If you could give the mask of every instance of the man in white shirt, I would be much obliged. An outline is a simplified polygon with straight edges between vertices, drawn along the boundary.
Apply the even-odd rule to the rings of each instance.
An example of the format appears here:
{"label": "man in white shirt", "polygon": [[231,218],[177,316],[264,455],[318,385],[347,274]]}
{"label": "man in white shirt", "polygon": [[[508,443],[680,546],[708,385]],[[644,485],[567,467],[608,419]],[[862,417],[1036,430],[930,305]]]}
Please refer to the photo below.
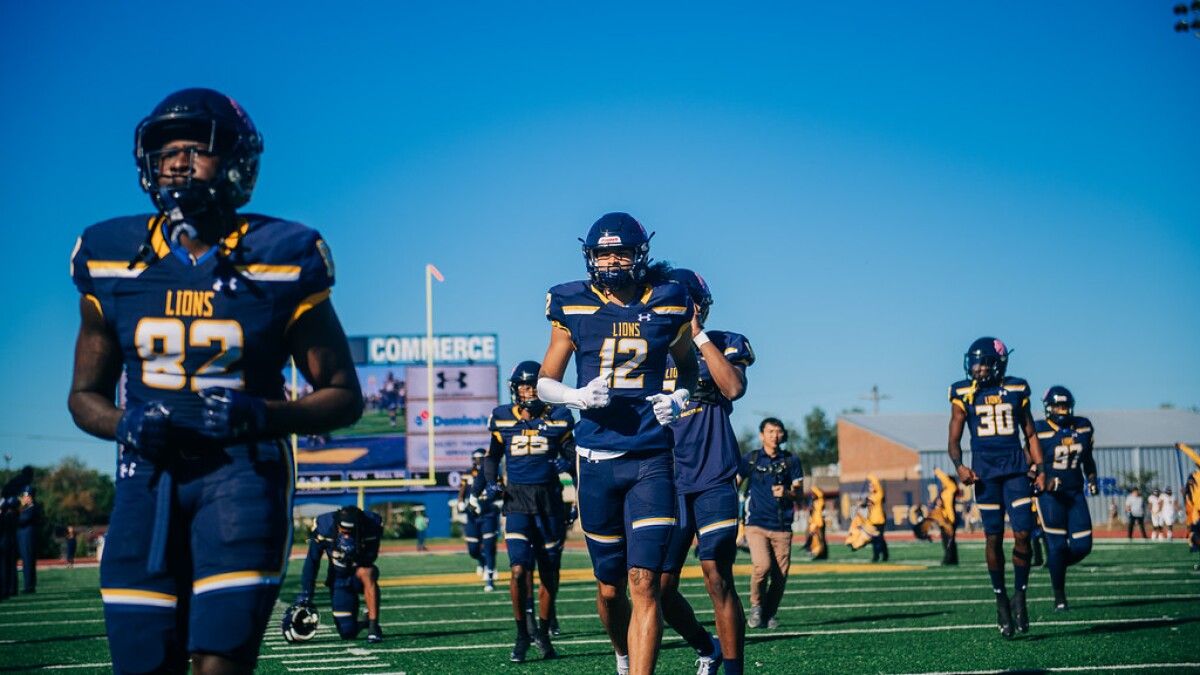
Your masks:
{"label": "man in white shirt", "polygon": [[1158,540],[1163,539],[1161,515],[1161,501],[1162,497],[1161,492],[1157,487],[1147,499],[1149,506],[1152,529],[1151,540]]}
{"label": "man in white shirt", "polygon": [[1128,517],[1127,538],[1132,539],[1134,530],[1135,523],[1139,526],[1143,539],[1147,538],[1144,519],[1145,511],[1145,499],[1141,496],[1139,488],[1134,487],[1125,500],[1125,511]]}

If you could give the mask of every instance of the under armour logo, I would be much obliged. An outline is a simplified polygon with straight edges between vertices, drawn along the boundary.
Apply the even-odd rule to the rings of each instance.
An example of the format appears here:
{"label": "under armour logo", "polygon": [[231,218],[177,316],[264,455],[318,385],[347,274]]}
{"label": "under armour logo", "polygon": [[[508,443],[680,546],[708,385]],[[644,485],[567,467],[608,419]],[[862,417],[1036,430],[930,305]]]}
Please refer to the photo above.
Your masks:
{"label": "under armour logo", "polygon": [[119,478],[125,478],[135,475],[136,466],[136,462],[130,462],[129,464],[121,463],[119,469]]}
{"label": "under armour logo", "polygon": [[467,388],[466,378],[468,374],[464,371],[459,371],[458,376],[452,379],[448,378],[444,372],[440,370],[437,374],[438,383],[436,388],[445,390],[447,382],[457,382],[459,390]]}
{"label": "under armour logo", "polygon": [[[224,280],[219,278],[214,283],[212,287],[214,291],[219,292],[225,287]],[[237,291],[237,281],[236,277],[230,277],[228,280],[228,289],[231,291]]]}
{"label": "under armour logo", "polygon": [[652,320],[653,316],[649,313],[638,313],[638,322],[647,322]]}

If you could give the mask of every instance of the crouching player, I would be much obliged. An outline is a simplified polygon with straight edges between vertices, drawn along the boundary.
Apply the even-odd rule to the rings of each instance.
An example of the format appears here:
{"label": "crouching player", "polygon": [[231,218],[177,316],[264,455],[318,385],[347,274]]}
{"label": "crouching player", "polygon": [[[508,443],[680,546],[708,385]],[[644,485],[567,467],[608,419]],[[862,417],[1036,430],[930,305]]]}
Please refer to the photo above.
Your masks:
{"label": "crouching player", "polygon": [[378,553],[382,531],[382,519],[378,514],[363,511],[353,506],[346,506],[337,511],[324,514],[318,517],[310,536],[308,553],[303,569],[300,592],[284,617],[283,626],[285,637],[298,609],[303,608],[307,614],[315,614],[312,601],[321,557],[326,555],[330,562],[325,583],[331,593],[331,608],[338,633],[345,640],[355,639],[364,626],[359,619],[359,593],[364,596],[367,607],[367,643],[382,643],[382,632],[378,621],[380,608],[379,570],[375,563]]}
{"label": "crouching player", "polygon": [[[567,408],[549,406],[537,398],[536,389],[540,363],[525,361],[518,364],[509,378],[512,405],[496,407],[488,420],[492,439],[484,464],[484,480],[479,489],[495,496],[501,491],[498,484],[500,460],[506,458],[505,542],[509,557],[511,573],[510,594],[518,636],[510,657],[512,662],[523,662],[532,640],[544,659],[554,658],[556,653],[550,642],[550,632],[558,586],[560,561],[568,516],[562,497],[561,473],[574,473],[573,417]],[[538,621],[534,619],[532,585],[535,562],[540,580]]]}
{"label": "crouching player", "polygon": [[[703,329],[712,303],[712,294],[701,276],[688,269],[673,269],[670,278],[687,289],[695,310],[690,329],[700,368],[696,391],[671,428],[674,440],[675,478],[679,514],[668,551],[668,559],[661,578],[663,615],[666,620],[697,652],[698,673],[715,673],[723,661],[728,674],[742,673],[745,624],[744,610],[735,588],[732,569],[735,558],[739,506],[736,478],[740,458],[736,436],[729,420],[734,401],[743,396],[746,386],[745,369],[754,362],[754,354],[746,337],[736,333]],[[680,576],[693,542],[697,537],[699,557],[707,591],[714,608],[719,643],[697,622],[693,609],[679,591]],[[674,391],[676,373],[669,367],[663,390]]]}
{"label": "crouching player", "polygon": [[1096,464],[1093,457],[1093,426],[1088,419],[1074,415],[1074,397],[1066,387],[1052,386],[1044,395],[1043,402],[1046,418],[1036,422],[1037,438],[1047,448],[1043,470],[1046,480],[1046,491],[1037,497],[1038,513],[1047,543],[1048,566],[1055,599],[1055,611],[1068,610],[1065,588],[1066,568],[1083,560],[1092,550],[1092,524],[1084,492],[1085,481],[1089,495],[1098,495]]}

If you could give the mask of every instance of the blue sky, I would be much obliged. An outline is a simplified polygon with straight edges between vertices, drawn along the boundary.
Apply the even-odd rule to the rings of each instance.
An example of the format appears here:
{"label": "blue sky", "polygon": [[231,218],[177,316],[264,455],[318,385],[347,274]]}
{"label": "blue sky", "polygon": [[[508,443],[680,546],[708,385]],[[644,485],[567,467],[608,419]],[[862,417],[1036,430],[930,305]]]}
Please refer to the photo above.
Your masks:
{"label": "blue sky", "polygon": [[78,310],[66,263],[76,235],[93,221],[150,208],[137,186],[131,148],[133,126],[165,93],[187,86],[212,86],[237,97],[264,133],[267,151],[252,208],[321,228],[339,265],[335,304],[350,334],[423,330],[423,264],[436,262],[448,280],[437,288],[437,330],[499,332],[502,368],[543,353],[549,329],[542,315],[546,287],[584,274],[576,239],[605,211],[627,210],[656,232],[652,254],[702,272],[718,298],[709,324],[749,335],[760,358],[734,422],[740,429],[767,412],[796,420],[816,404],[834,413],[857,404],[874,383],[891,396],[884,411],[944,411],[946,385],[960,377],[961,352],[978,335],[997,334],[1016,349],[1009,368],[1039,391],[1058,382],[1074,389],[1082,410],[1200,404],[1200,370],[1194,363],[1198,319],[1200,140],[1199,39],[1173,34],[1169,2],[1015,3],[838,3],[834,8],[758,2],[751,10],[724,3],[572,5],[548,3],[398,3],[344,10],[325,3],[0,3],[0,141],[0,222],[12,247],[1,270],[0,328],[0,446],[16,463],[49,463],[68,453],[102,467],[112,462],[111,446],[75,431],[65,408]]}

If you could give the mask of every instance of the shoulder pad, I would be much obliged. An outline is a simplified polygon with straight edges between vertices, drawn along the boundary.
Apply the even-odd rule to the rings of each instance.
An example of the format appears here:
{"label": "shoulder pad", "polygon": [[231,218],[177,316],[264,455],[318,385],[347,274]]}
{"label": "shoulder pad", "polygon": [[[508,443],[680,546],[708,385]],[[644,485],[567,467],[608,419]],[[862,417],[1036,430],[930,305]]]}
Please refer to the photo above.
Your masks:
{"label": "shoulder pad", "polygon": [[586,281],[574,281],[557,285],[549,289],[546,298],[546,317],[553,323],[567,329],[568,316],[587,315],[593,314],[603,308],[604,300],[590,286]]}
{"label": "shoulder pad", "polygon": [[692,301],[686,289],[683,285],[672,282],[667,282],[653,287],[646,303],[654,313],[661,315],[681,316],[690,321],[694,310]]}
{"label": "shoulder pad", "polygon": [[705,331],[730,362],[736,365],[749,366],[755,362],[756,356],[747,338],[741,334],[725,331]]}

